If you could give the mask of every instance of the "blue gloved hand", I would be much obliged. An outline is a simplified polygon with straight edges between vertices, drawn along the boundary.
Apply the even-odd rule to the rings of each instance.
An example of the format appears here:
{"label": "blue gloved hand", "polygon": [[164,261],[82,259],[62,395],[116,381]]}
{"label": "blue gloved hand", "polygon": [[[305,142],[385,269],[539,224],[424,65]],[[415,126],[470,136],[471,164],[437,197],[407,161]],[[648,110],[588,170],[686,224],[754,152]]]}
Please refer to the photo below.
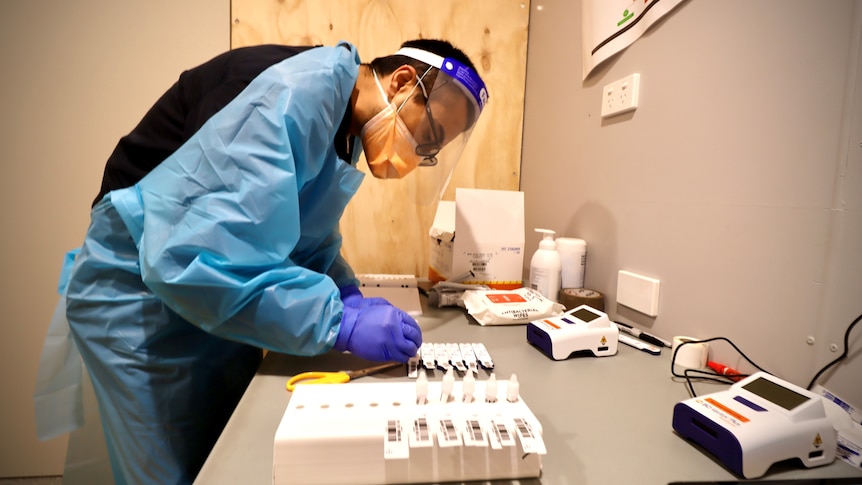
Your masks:
{"label": "blue gloved hand", "polygon": [[372,305],[392,305],[386,299],[373,297],[371,298],[364,298],[358,287],[354,285],[348,285],[340,289],[341,300],[345,306],[349,306],[355,308],[359,308]]}
{"label": "blue gloved hand", "polygon": [[339,351],[348,351],[364,359],[375,361],[394,361],[405,362],[411,357],[415,356],[422,341],[421,329],[413,318],[398,308],[388,305],[370,305],[358,308],[345,305],[338,336],[334,348]]}

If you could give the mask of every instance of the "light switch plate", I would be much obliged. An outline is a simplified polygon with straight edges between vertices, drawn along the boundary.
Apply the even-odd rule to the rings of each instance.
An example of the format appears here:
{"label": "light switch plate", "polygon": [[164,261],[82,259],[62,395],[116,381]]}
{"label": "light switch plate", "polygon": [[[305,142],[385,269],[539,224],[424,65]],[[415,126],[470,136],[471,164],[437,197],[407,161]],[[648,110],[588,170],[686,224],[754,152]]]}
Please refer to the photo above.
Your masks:
{"label": "light switch plate", "polygon": [[660,280],[623,270],[618,271],[617,294],[617,303],[623,305],[646,315],[653,317],[657,316],[659,298]]}

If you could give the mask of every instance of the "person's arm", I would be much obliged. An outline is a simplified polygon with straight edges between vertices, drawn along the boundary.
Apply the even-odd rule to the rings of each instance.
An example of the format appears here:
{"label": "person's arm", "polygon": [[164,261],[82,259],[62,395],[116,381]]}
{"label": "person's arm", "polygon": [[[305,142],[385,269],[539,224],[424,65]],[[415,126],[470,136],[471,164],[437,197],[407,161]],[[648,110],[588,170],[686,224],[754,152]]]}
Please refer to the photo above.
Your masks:
{"label": "person's arm", "polygon": [[[139,245],[143,280],[166,304],[189,321],[214,334],[274,350],[303,355],[318,354],[334,346],[344,310],[336,283],[329,276],[293,261],[302,233],[300,204],[306,204],[304,188],[329,168],[332,140],[348,102],[358,70],[358,58],[353,50],[322,47],[297,56],[266,70],[240,96],[207,122],[198,133],[136,186],[117,195],[114,203]],[[337,220],[321,223],[337,225]]]}
{"label": "person's arm", "polygon": [[358,286],[359,282],[353,270],[349,264],[341,254],[342,242],[342,237],[338,227],[335,227],[326,239],[318,246],[318,250],[307,259],[308,267],[318,268],[320,272],[327,274],[335,283],[340,289],[349,286]]}

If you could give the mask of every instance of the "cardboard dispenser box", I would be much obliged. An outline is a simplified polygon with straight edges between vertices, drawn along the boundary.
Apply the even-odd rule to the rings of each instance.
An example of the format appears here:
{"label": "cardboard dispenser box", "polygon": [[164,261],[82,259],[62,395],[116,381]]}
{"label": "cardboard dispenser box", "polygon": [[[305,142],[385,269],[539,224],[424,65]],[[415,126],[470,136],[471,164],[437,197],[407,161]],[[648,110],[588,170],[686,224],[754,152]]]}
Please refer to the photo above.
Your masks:
{"label": "cardboard dispenser box", "polygon": [[452,272],[452,260],[455,231],[455,201],[440,201],[438,205],[433,223],[429,233],[430,238],[429,271],[428,276],[430,281],[435,284],[448,279],[454,276]]}
{"label": "cardboard dispenser box", "polygon": [[524,199],[523,192],[458,188],[456,192],[456,202],[440,201],[429,235],[431,239],[429,267],[429,278],[433,283],[454,278],[458,278],[472,271],[473,275],[460,281],[467,284],[483,284],[496,289],[512,289],[522,287],[524,240]]}

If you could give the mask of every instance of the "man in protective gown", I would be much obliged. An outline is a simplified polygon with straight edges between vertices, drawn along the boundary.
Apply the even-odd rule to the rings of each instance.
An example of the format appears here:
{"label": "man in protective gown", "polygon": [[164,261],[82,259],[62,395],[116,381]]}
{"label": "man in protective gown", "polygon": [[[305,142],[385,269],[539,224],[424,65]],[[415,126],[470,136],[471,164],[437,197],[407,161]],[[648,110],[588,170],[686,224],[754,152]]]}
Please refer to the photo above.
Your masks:
{"label": "man in protective gown", "polygon": [[130,134],[121,139],[106,166],[101,189],[92,207],[90,227],[65,284],[65,318],[94,385],[116,483],[190,483],[195,477],[261,361],[263,349],[303,356],[317,355],[333,349],[377,361],[407,361],[422,342],[420,328],[410,316],[381,299],[363,298],[352,270],[340,254],[339,218],[365,176],[355,165],[363,149],[373,176],[399,179],[420,165],[419,176],[432,175],[446,181],[487,99],[487,90],[466,55],[443,40],[407,41],[397,53],[362,65],[354,45],[344,42],[331,47],[258,46],[233,50],[181,75]]}

